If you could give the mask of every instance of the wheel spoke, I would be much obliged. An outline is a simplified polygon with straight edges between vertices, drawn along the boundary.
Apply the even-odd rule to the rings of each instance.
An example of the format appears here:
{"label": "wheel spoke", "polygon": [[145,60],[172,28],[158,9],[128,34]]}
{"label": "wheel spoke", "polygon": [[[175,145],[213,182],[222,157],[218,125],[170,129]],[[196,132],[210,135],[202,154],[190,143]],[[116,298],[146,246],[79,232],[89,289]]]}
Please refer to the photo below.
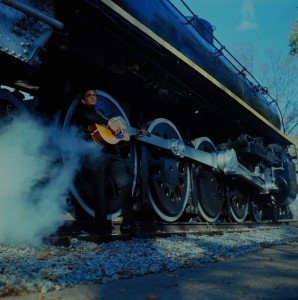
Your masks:
{"label": "wheel spoke", "polygon": [[[207,222],[213,222],[217,220],[221,213],[224,202],[223,189],[224,191],[222,180],[219,176],[214,173],[210,168],[199,165],[195,165],[192,169],[193,173],[192,172],[194,195],[194,206],[197,207],[199,215]],[[211,141],[211,140],[205,137],[202,137],[193,142],[194,147],[197,149],[209,152],[210,153],[215,151],[215,147]]]}
{"label": "wheel spoke", "polygon": [[233,220],[239,223],[242,223],[246,218],[248,212],[249,194],[246,188],[242,186],[239,182],[235,182],[235,183],[228,184],[227,189],[227,201],[228,211]]}
{"label": "wheel spoke", "polygon": [[264,203],[266,203],[266,199],[267,195],[259,195],[261,194],[257,191],[253,191],[251,194],[250,204],[249,207],[249,211],[250,219],[254,222],[262,222],[264,215]]}
{"label": "wheel spoke", "polygon": [[[142,166],[146,166],[143,171],[145,177],[142,179],[147,181],[148,193],[151,204],[157,214],[165,221],[172,222],[178,219],[182,214],[185,208],[188,197],[190,180],[188,165],[186,161],[179,158],[173,157],[157,148],[152,147],[145,145],[147,146],[143,146],[142,155]],[[149,132],[164,138],[181,138],[179,132],[171,122],[165,119],[156,119],[150,124],[149,124],[147,129]]]}

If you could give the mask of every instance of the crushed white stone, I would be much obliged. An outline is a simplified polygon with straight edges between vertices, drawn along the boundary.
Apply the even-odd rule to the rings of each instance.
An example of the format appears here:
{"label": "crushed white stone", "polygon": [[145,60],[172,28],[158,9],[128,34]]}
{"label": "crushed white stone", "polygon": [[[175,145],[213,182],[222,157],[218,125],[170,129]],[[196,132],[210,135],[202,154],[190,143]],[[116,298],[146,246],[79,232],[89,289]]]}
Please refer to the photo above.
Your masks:
{"label": "crushed white stone", "polygon": [[298,228],[284,226],[264,229],[251,229],[245,232],[227,232],[221,235],[201,235],[173,236],[165,238],[147,239],[133,239],[129,241],[116,241],[98,244],[75,239],[71,239],[69,247],[46,245],[40,247],[20,246],[16,247],[0,244],[0,294],[12,288],[17,293],[22,291],[47,293],[47,292],[81,284],[92,283],[105,283],[111,281],[168,270],[173,271],[178,268],[204,264],[204,263],[224,260],[229,258],[243,255],[273,245],[283,244],[298,241]]}

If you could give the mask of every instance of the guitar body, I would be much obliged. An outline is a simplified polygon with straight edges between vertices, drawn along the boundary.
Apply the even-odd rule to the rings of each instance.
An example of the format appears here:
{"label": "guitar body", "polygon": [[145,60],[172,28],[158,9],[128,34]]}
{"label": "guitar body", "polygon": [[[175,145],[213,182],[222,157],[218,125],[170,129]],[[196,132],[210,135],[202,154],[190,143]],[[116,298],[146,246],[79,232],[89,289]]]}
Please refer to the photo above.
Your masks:
{"label": "guitar body", "polygon": [[124,126],[120,128],[124,131],[121,133],[116,135],[112,132],[113,131],[105,126],[101,125],[94,123],[96,124],[89,125],[88,128],[94,141],[95,142],[100,144],[105,143],[112,144],[116,144],[120,142],[121,141],[129,141],[130,139],[130,135],[126,132],[124,132],[125,127],[126,126],[122,124]]}

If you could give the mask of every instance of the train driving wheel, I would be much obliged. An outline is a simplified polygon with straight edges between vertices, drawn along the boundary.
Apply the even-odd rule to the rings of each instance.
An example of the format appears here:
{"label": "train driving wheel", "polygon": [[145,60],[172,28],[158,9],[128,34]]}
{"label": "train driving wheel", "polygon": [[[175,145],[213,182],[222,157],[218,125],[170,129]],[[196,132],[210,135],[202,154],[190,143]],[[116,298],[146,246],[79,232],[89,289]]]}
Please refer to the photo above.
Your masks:
{"label": "train driving wheel", "polygon": [[13,116],[15,116],[21,114],[29,113],[24,103],[14,96],[11,92],[4,90],[3,91],[0,87],[0,117],[1,123],[8,122],[12,120],[13,120]]}
{"label": "train driving wheel", "polygon": [[[92,173],[90,170],[82,168],[76,177],[75,182],[71,183],[70,189],[75,200],[74,207],[78,218],[83,219],[95,217],[94,209],[94,205],[92,197],[90,181],[92,181]],[[96,90],[97,96],[99,100],[97,103],[96,109],[105,115],[118,116],[122,116],[129,126],[128,117],[117,101],[108,94],[100,90]],[[115,186],[111,179],[106,182],[106,196],[107,218],[111,220],[120,215],[121,214],[120,203],[118,203]],[[128,163],[133,171],[133,180],[132,193],[133,195],[136,184],[137,168],[137,161],[135,145],[130,143],[120,147],[121,155]],[[72,103],[68,109],[63,122],[63,128],[66,129],[73,123],[74,119],[75,111],[80,101],[80,94]],[[65,167],[67,167],[67,156],[64,160]]]}
{"label": "train driving wheel", "polygon": [[[195,205],[197,207],[199,215],[207,222],[214,222],[217,220],[221,213],[224,202],[224,188],[223,184],[222,179],[209,168],[201,165],[193,164],[192,171],[193,189]],[[194,148],[211,153],[216,150],[214,145],[209,138],[205,137],[201,137],[193,142]]]}
{"label": "train driving wheel", "polygon": [[[162,149],[149,145],[144,145],[142,148],[142,155],[141,159],[142,169],[142,177],[146,182],[147,193],[151,204],[154,210],[160,218],[168,222],[175,222],[183,213],[187,203],[190,187],[190,177],[188,165],[185,159],[174,157]],[[166,139],[182,139],[174,124],[168,120],[161,118],[155,120],[148,125],[147,130],[150,133]]]}
{"label": "train driving wheel", "polygon": [[229,183],[227,186],[227,191],[226,195],[227,199],[227,207],[229,215],[229,216],[233,217],[231,218],[238,223],[242,223],[246,218],[248,213],[249,201],[249,193],[247,189],[240,183],[236,181],[237,182]]}
{"label": "train driving wheel", "polygon": [[250,203],[250,211],[249,213],[251,217],[251,220],[258,223],[262,221],[263,211],[263,209],[261,203],[258,202],[260,201],[254,201]]}
{"label": "train driving wheel", "polygon": [[262,221],[264,217],[264,203],[267,203],[266,197],[268,196],[266,195],[259,195],[261,194],[257,191],[252,191],[251,194],[251,200],[249,206],[249,216],[251,220],[251,221],[256,222],[258,223]]}

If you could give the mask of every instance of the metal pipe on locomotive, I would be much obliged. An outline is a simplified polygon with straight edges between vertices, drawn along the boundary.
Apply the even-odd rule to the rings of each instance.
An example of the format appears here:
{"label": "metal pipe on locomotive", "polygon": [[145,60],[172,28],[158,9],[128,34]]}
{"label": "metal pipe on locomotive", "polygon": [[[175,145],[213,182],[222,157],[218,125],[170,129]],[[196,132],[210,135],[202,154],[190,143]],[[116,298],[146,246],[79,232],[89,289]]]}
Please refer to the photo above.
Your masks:
{"label": "metal pipe on locomotive", "polygon": [[[36,112],[52,115],[60,111],[65,131],[71,123],[79,100],[79,87],[90,81],[98,87],[97,93],[101,100],[98,109],[106,113],[116,113],[124,118],[128,126],[143,126],[151,134],[136,139],[129,144],[123,143],[123,155],[131,164],[134,170],[134,184],[132,192],[136,200],[135,211],[156,216],[167,222],[195,216],[202,221],[215,222],[222,217],[241,222],[251,217],[254,221],[288,219],[293,217],[289,206],[295,201],[298,190],[295,164],[297,144],[281,131],[281,120],[275,105],[268,93],[213,35],[213,27],[208,21],[199,18],[189,9],[190,16],[184,16],[170,0],[127,0],[25,1],[1,0],[0,5],[1,24],[0,45],[0,63],[3,71],[0,76],[0,84],[29,91],[36,98]],[[80,215],[94,216],[93,205],[88,196],[88,188],[78,177],[71,188]],[[0,89],[1,107],[11,104],[25,110],[27,101],[21,103],[6,91]],[[111,202],[109,219],[122,212],[114,204],[112,191],[106,200]],[[92,76],[85,75],[91,70]]]}

